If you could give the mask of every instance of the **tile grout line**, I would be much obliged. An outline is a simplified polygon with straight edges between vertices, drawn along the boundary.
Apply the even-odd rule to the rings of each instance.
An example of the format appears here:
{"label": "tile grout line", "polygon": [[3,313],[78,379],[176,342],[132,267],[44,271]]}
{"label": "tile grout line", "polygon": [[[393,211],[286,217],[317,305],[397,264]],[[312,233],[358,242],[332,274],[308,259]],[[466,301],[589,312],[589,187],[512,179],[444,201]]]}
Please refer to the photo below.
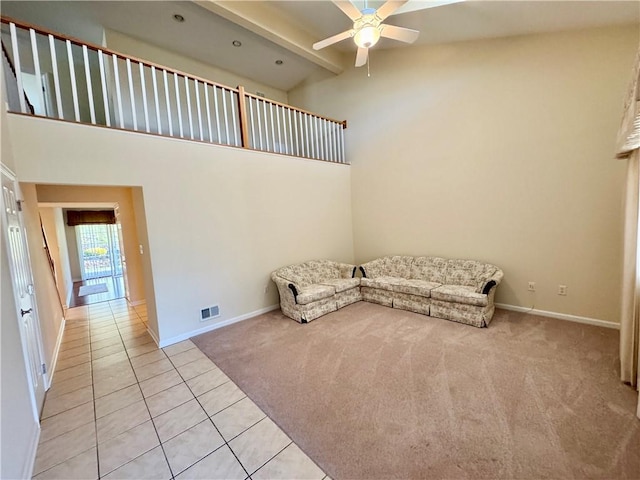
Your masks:
{"label": "tile grout line", "polygon": [[96,451],[96,469],[97,479],[100,479],[100,472],[99,449],[99,445],[97,433],[97,421],[96,400],[96,396],[94,379],[93,358],[92,354],[93,352],[91,338],[92,320],[90,310],[91,309],[87,308],[88,323],[89,329],[89,348],[91,360],[91,367],[92,389],[93,402],[94,420],[94,428]]}
{"label": "tile grout line", "polygon": [[[155,431],[161,449],[171,475],[171,479],[173,479],[174,475],[163,445],[154,422],[153,421],[153,417],[149,408],[146,398],[143,393],[141,388],[139,379],[134,367],[127,347],[122,336],[118,322],[115,322],[115,315],[114,317],[114,322],[116,325],[117,330],[123,344],[124,350],[135,377],[137,384],[145,405],[149,414],[149,420]],[[113,470],[114,471],[128,464],[157,447],[153,447],[153,448],[145,452]],[[134,308],[135,315],[139,318],[138,314]],[[158,347],[159,350],[163,350]]]}
{"label": "tile grout line", "polygon": [[[202,458],[183,470],[184,471],[206,458],[224,446],[227,446],[238,463],[245,472],[249,479],[250,475],[247,470],[228,443],[224,436],[222,434],[209,414],[191,388],[188,384],[184,377],[180,372],[171,359],[171,356],[167,355],[167,357],[193,396],[196,401],[200,406],[207,416],[207,418],[211,423],[214,427],[222,439],[224,443],[217,448],[213,451],[206,455]],[[224,382],[224,383],[208,391],[211,391],[229,382]],[[192,363],[199,360],[195,360],[191,362],[188,362],[182,366]],[[209,359],[214,366],[218,368],[213,361]],[[179,352],[177,355],[184,352]],[[196,375],[196,377],[191,378],[195,378],[200,375]],[[197,348],[197,346],[194,347]],[[228,380],[231,381],[231,379]]]}

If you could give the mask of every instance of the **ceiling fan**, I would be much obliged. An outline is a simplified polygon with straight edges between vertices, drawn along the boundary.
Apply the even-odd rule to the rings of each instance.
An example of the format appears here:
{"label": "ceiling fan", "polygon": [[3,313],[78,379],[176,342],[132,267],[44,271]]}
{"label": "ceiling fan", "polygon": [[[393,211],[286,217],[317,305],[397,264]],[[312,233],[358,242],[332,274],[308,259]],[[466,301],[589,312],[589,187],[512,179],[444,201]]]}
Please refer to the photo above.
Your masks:
{"label": "ceiling fan", "polygon": [[366,64],[368,57],[368,49],[376,44],[381,37],[388,38],[411,44],[417,40],[419,31],[382,23],[384,20],[405,4],[409,0],[389,0],[376,10],[372,8],[365,8],[361,11],[348,0],[332,0],[353,22],[353,28],[313,44],[313,49],[318,50],[352,37],[358,48],[356,58],[355,66],[359,67]]}

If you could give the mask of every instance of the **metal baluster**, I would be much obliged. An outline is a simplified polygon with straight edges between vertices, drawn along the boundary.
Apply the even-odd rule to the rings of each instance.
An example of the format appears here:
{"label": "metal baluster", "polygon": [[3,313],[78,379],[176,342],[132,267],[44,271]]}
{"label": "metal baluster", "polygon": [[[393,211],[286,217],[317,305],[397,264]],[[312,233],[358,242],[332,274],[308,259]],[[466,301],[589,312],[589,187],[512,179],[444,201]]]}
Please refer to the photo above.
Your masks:
{"label": "metal baluster", "polygon": [[310,158],[315,158],[315,151],[313,143],[310,126],[309,116],[308,114],[304,114],[305,118],[305,128],[307,140],[307,151],[309,155]]}
{"label": "metal baluster", "polygon": [[200,97],[198,85],[198,80],[194,78],[195,86],[196,102],[198,117],[198,123],[200,135],[200,140],[203,141],[204,139],[202,123],[202,117]]}
{"label": "metal baluster", "polygon": [[72,51],[72,46],[70,40],[66,40],[67,54],[69,64],[70,80],[71,78],[72,96],[74,109],[75,121],[78,122],[80,121],[79,107],[78,100],[77,89],[73,56]]}
{"label": "metal baluster", "polygon": [[346,160],[346,155],[344,141],[344,128],[342,127],[340,128],[341,146],[341,163],[347,163]]}
{"label": "metal baluster", "polygon": [[260,150],[264,152],[262,133],[261,117],[260,112],[260,102],[261,101],[256,98],[256,115],[258,122],[259,138],[259,142]]}
{"label": "metal baluster", "polygon": [[168,82],[168,78],[167,71],[163,69],[163,75],[165,95],[165,99],[167,111],[168,123],[169,134],[173,137],[173,126],[171,110],[170,101]]}
{"label": "metal baluster", "polygon": [[192,116],[192,111],[190,97],[190,90],[189,86],[188,77],[184,76],[184,80],[186,95],[187,104],[188,122],[189,120],[190,135],[191,139],[194,139],[193,127]]}
{"label": "metal baluster", "polygon": [[30,35],[34,65],[36,80],[39,94],[38,92],[39,97],[43,100],[43,104],[44,106],[43,89],[42,80],[38,50],[36,34],[34,29],[30,29]]}
{"label": "metal baluster", "polygon": [[289,154],[289,148],[287,136],[286,119],[287,119],[286,114],[288,110],[287,108],[283,107],[282,107],[280,111],[282,112],[283,120],[283,129],[284,141],[285,153]]}
{"label": "metal baluster", "polygon": [[214,86],[213,85],[214,100],[214,104],[216,119],[217,143],[222,144],[221,137],[220,122],[219,113],[218,96],[217,91],[218,87]]}
{"label": "metal baluster", "polygon": [[83,54],[83,58],[85,71],[85,75],[90,112],[91,123],[95,125],[96,123],[95,109],[93,95],[90,72],[88,56],[88,51],[86,45],[82,45]]}
{"label": "metal baluster", "polygon": [[19,101],[21,113],[28,113],[27,110],[26,102],[23,84],[19,53],[18,43],[17,38],[16,27],[14,23],[10,23],[10,32],[16,75],[17,85],[19,97]]}
{"label": "metal baluster", "polygon": [[237,124],[237,119],[235,111],[235,106],[237,103],[235,100],[233,91],[229,90],[231,110],[231,116],[233,125],[234,139],[234,145],[237,146],[239,145],[238,139]]}
{"label": "metal baluster", "polygon": [[204,82],[203,86],[205,94],[205,100],[207,116],[207,122],[210,142],[213,143],[213,135],[211,122],[210,105],[208,90],[206,82],[205,84]]}
{"label": "metal baluster", "polygon": [[273,147],[273,152],[277,152],[276,145],[276,140],[275,133],[274,129],[275,125],[273,113],[273,105],[270,101],[269,104],[270,119],[271,125],[271,135]]}
{"label": "metal baluster", "polygon": [[252,146],[255,150],[256,146],[255,125],[253,106],[253,98],[249,96],[248,97],[250,116],[251,127],[252,141]]}
{"label": "metal baluster", "polygon": [[56,102],[58,113],[58,119],[64,119],[64,114],[62,105],[62,101],[60,89],[60,85],[58,69],[57,61],[57,57],[55,49],[55,41],[53,36],[50,34],[48,35],[49,39],[50,51],[53,71],[55,92],[56,98]]}
{"label": "metal baluster", "polygon": [[131,62],[128,57],[126,60],[127,73],[129,86],[129,93],[131,105],[132,117],[134,131],[137,131],[137,117],[135,101],[135,96],[134,92],[132,75],[131,66]]}
{"label": "metal baluster", "polygon": [[276,105],[275,109],[276,109],[277,128],[278,134],[279,153],[282,153],[283,149],[281,133],[280,111],[280,107]]}
{"label": "metal baluster", "polygon": [[177,73],[174,72],[173,77],[174,75],[174,85],[176,96],[177,114],[178,112],[179,129],[180,137],[184,139],[183,125],[182,116],[182,112],[180,99],[178,79]]}
{"label": "metal baluster", "polygon": [[146,88],[146,80],[144,74],[144,67],[142,63],[138,61],[140,78],[141,82],[143,103],[143,109],[145,121],[145,128],[147,133],[150,133],[149,117],[148,110],[148,106]]}
{"label": "metal baluster", "polygon": [[119,127],[124,128],[122,101],[120,81],[118,66],[117,57],[114,53],[112,56],[114,69],[114,74],[116,89],[116,93],[118,109],[119,117]]}
{"label": "metal baluster", "polygon": [[107,126],[111,126],[109,107],[108,98],[106,78],[103,54],[102,50],[98,50],[98,54],[100,74],[104,107],[106,124]]}
{"label": "metal baluster", "polygon": [[270,151],[269,137],[268,132],[268,127],[269,123],[268,121],[267,110],[266,101],[264,100],[262,101],[263,107],[265,126],[265,136],[266,150],[264,151]]}
{"label": "metal baluster", "polygon": [[294,124],[295,135],[295,139],[296,155],[300,157],[300,140],[298,134],[298,112],[294,110],[293,114]]}
{"label": "metal baluster", "polygon": [[157,127],[157,133],[162,134],[162,130],[161,119],[159,108],[159,99],[157,81],[155,66],[151,66],[151,71],[153,88],[154,96],[155,107]]}
{"label": "metal baluster", "polygon": [[227,89],[222,89],[223,111],[225,127],[225,134],[226,144],[230,146],[229,133],[228,116],[226,99],[225,90]]}

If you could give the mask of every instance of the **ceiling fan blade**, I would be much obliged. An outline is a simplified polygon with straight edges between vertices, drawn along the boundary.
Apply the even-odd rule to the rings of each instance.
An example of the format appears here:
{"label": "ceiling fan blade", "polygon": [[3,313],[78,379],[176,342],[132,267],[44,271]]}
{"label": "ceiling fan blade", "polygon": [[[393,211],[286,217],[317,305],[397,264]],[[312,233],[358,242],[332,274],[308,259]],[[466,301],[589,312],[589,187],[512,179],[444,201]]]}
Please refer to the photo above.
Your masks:
{"label": "ceiling fan blade", "polygon": [[313,50],[319,50],[333,44],[341,41],[348,38],[352,37],[355,33],[353,29],[351,29],[340,33],[320,41],[313,44]]}
{"label": "ceiling fan blade", "polygon": [[362,16],[362,14],[360,10],[348,0],[333,0],[333,3],[337,6],[354,22]]}
{"label": "ceiling fan blade", "polygon": [[359,67],[365,65],[367,61],[368,55],[368,48],[359,47],[357,51],[356,59],[355,63],[355,67]]}
{"label": "ceiling fan blade", "polygon": [[418,37],[420,32],[416,30],[386,24],[382,26],[381,35],[383,37],[392,39],[407,43],[412,43],[416,41]]}
{"label": "ceiling fan blade", "polygon": [[394,12],[405,4],[406,4],[408,0],[389,0],[378,9],[377,9],[376,14],[382,21],[394,13]]}

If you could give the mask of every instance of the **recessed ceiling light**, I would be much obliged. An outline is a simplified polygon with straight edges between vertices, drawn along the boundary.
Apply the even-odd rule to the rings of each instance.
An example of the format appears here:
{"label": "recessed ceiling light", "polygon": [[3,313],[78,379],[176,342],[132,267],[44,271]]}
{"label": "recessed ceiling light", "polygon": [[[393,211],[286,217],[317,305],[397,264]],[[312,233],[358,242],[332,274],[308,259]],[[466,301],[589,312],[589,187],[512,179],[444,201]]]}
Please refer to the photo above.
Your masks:
{"label": "recessed ceiling light", "polygon": [[232,43],[233,46],[235,47],[239,47],[243,44],[238,40],[234,40]]}
{"label": "recessed ceiling light", "polygon": [[278,60],[275,61],[275,64],[278,65],[282,65],[284,63],[283,60],[278,59]]}
{"label": "recessed ceiling light", "polygon": [[174,20],[180,23],[184,22],[185,20],[185,19],[182,15],[178,14],[174,14],[173,16]]}

